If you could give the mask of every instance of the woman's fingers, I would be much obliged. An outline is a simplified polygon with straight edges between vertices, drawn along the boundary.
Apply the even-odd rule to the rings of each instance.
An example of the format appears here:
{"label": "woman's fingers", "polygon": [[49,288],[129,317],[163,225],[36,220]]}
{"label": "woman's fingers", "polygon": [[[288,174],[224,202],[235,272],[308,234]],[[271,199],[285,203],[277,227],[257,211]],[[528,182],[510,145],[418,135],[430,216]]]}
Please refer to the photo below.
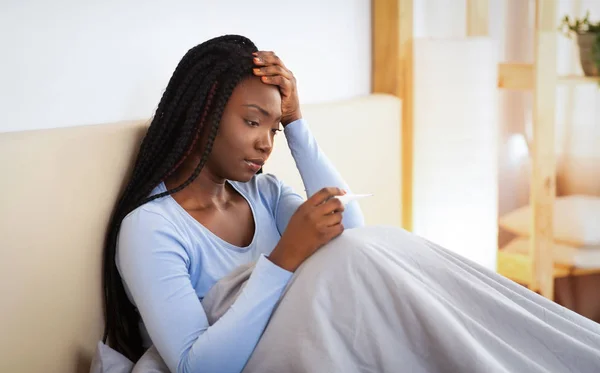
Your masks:
{"label": "woman's fingers", "polygon": [[260,76],[282,75],[288,79],[290,79],[293,77],[292,73],[288,70],[278,65],[271,65],[267,66],[259,67],[253,69],[255,75]]}
{"label": "woman's fingers", "polygon": [[320,205],[316,207],[317,214],[323,216],[327,216],[333,214],[340,213],[345,211],[345,207],[342,202],[338,198],[332,197]]}
{"label": "woman's fingers", "polygon": [[256,52],[260,62],[256,63],[259,67],[253,68],[254,75],[261,77],[262,81],[266,83],[279,86],[281,89],[283,94],[287,96],[291,95],[293,88],[294,76],[283,64],[279,58],[272,52]]}
{"label": "woman's fingers", "polygon": [[317,206],[321,205],[329,200],[335,196],[341,196],[347,193],[345,191],[337,187],[324,187],[307,199],[307,203],[312,206]]}
{"label": "woman's fingers", "polygon": [[261,79],[264,83],[275,85],[280,87],[281,93],[285,96],[290,96],[292,92],[293,86],[292,82],[288,79],[280,75],[273,76],[262,76]]}
{"label": "woman's fingers", "polygon": [[258,65],[264,65],[262,66],[271,65],[278,65],[284,68],[286,68],[281,60],[274,52],[270,51],[259,51],[253,53],[254,57],[254,62]]}
{"label": "woman's fingers", "polygon": [[341,213],[334,213],[323,217],[323,218],[322,222],[323,226],[328,228],[336,226],[342,223],[343,217]]}
{"label": "woman's fingers", "polygon": [[288,124],[302,117],[300,109],[296,85],[296,79],[291,71],[287,69],[279,57],[274,53],[270,51],[259,51],[254,53],[254,63],[255,67],[253,71],[254,75],[260,77],[263,83],[274,85],[279,87],[282,97],[282,113],[281,122],[284,127]]}

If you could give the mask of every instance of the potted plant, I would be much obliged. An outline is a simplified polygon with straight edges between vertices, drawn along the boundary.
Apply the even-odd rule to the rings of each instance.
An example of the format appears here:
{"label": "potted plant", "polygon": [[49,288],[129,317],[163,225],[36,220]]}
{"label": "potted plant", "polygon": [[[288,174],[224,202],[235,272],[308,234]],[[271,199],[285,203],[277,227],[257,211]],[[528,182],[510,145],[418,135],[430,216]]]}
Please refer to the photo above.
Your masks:
{"label": "potted plant", "polygon": [[572,18],[567,15],[563,18],[559,29],[569,38],[575,35],[579,50],[581,67],[586,76],[600,76],[600,22],[589,22],[589,10],[583,19],[576,18]]}

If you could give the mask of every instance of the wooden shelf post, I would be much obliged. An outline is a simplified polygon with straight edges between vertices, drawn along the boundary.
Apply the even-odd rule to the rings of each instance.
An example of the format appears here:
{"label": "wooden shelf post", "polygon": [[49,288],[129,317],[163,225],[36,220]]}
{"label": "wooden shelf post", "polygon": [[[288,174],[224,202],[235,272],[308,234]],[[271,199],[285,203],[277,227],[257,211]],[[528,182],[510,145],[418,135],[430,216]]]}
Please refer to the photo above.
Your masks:
{"label": "wooden shelf post", "polygon": [[467,0],[467,12],[466,16],[467,20],[467,36],[489,36],[489,0]]}
{"label": "wooden shelf post", "polygon": [[557,76],[556,69],[557,49],[556,0],[537,0],[535,18],[535,46],[533,69],[533,130],[531,194],[532,218],[531,245],[530,252],[532,259],[532,287],[539,288],[542,295],[547,298],[554,299],[554,265],[552,256],[553,248],[553,212],[556,189],[556,166],[554,146],[555,136],[555,113]]}
{"label": "wooden shelf post", "polygon": [[372,0],[372,92],[377,93],[386,93],[395,95],[402,100],[402,127],[401,131],[402,157],[401,165],[402,185],[401,197],[402,205],[402,223],[405,229],[412,230],[413,216],[413,202],[412,198],[413,184],[413,75],[412,67],[413,63],[413,0]]}

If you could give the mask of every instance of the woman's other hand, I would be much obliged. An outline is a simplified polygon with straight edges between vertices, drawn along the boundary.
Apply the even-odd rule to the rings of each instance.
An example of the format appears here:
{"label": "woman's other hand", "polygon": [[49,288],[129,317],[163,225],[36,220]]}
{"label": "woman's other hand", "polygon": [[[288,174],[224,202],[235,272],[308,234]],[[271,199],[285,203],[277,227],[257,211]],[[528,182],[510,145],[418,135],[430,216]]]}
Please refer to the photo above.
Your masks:
{"label": "woman's other hand", "polygon": [[268,51],[260,51],[253,53],[255,66],[257,67],[253,69],[255,75],[260,77],[264,83],[278,86],[281,93],[282,101],[282,115],[281,122],[284,127],[288,124],[302,117],[300,109],[296,80],[292,72],[286,68],[282,61],[274,52]]}
{"label": "woman's other hand", "polygon": [[285,270],[293,272],[309,257],[322,246],[341,234],[345,230],[341,220],[344,207],[340,200],[332,197],[344,195],[346,193],[338,188],[323,188],[302,204],[291,218],[279,242],[268,258],[274,263]]}

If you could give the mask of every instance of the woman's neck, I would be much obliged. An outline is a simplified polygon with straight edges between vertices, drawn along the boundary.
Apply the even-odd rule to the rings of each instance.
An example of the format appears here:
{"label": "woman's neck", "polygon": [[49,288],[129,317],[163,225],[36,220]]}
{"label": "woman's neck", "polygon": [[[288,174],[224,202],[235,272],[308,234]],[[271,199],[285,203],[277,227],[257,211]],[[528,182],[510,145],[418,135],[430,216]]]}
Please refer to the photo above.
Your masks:
{"label": "woman's neck", "polygon": [[[172,195],[175,200],[186,209],[195,209],[217,205],[221,205],[228,202],[231,198],[231,194],[225,179],[217,176],[205,165],[196,179],[190,184],[182,190]],[[191,165],[190,162],[186,162],[174,172],[165,181],[165,185],[167,190],[175,188],[184,183],[192,174],[197,163]]]}

